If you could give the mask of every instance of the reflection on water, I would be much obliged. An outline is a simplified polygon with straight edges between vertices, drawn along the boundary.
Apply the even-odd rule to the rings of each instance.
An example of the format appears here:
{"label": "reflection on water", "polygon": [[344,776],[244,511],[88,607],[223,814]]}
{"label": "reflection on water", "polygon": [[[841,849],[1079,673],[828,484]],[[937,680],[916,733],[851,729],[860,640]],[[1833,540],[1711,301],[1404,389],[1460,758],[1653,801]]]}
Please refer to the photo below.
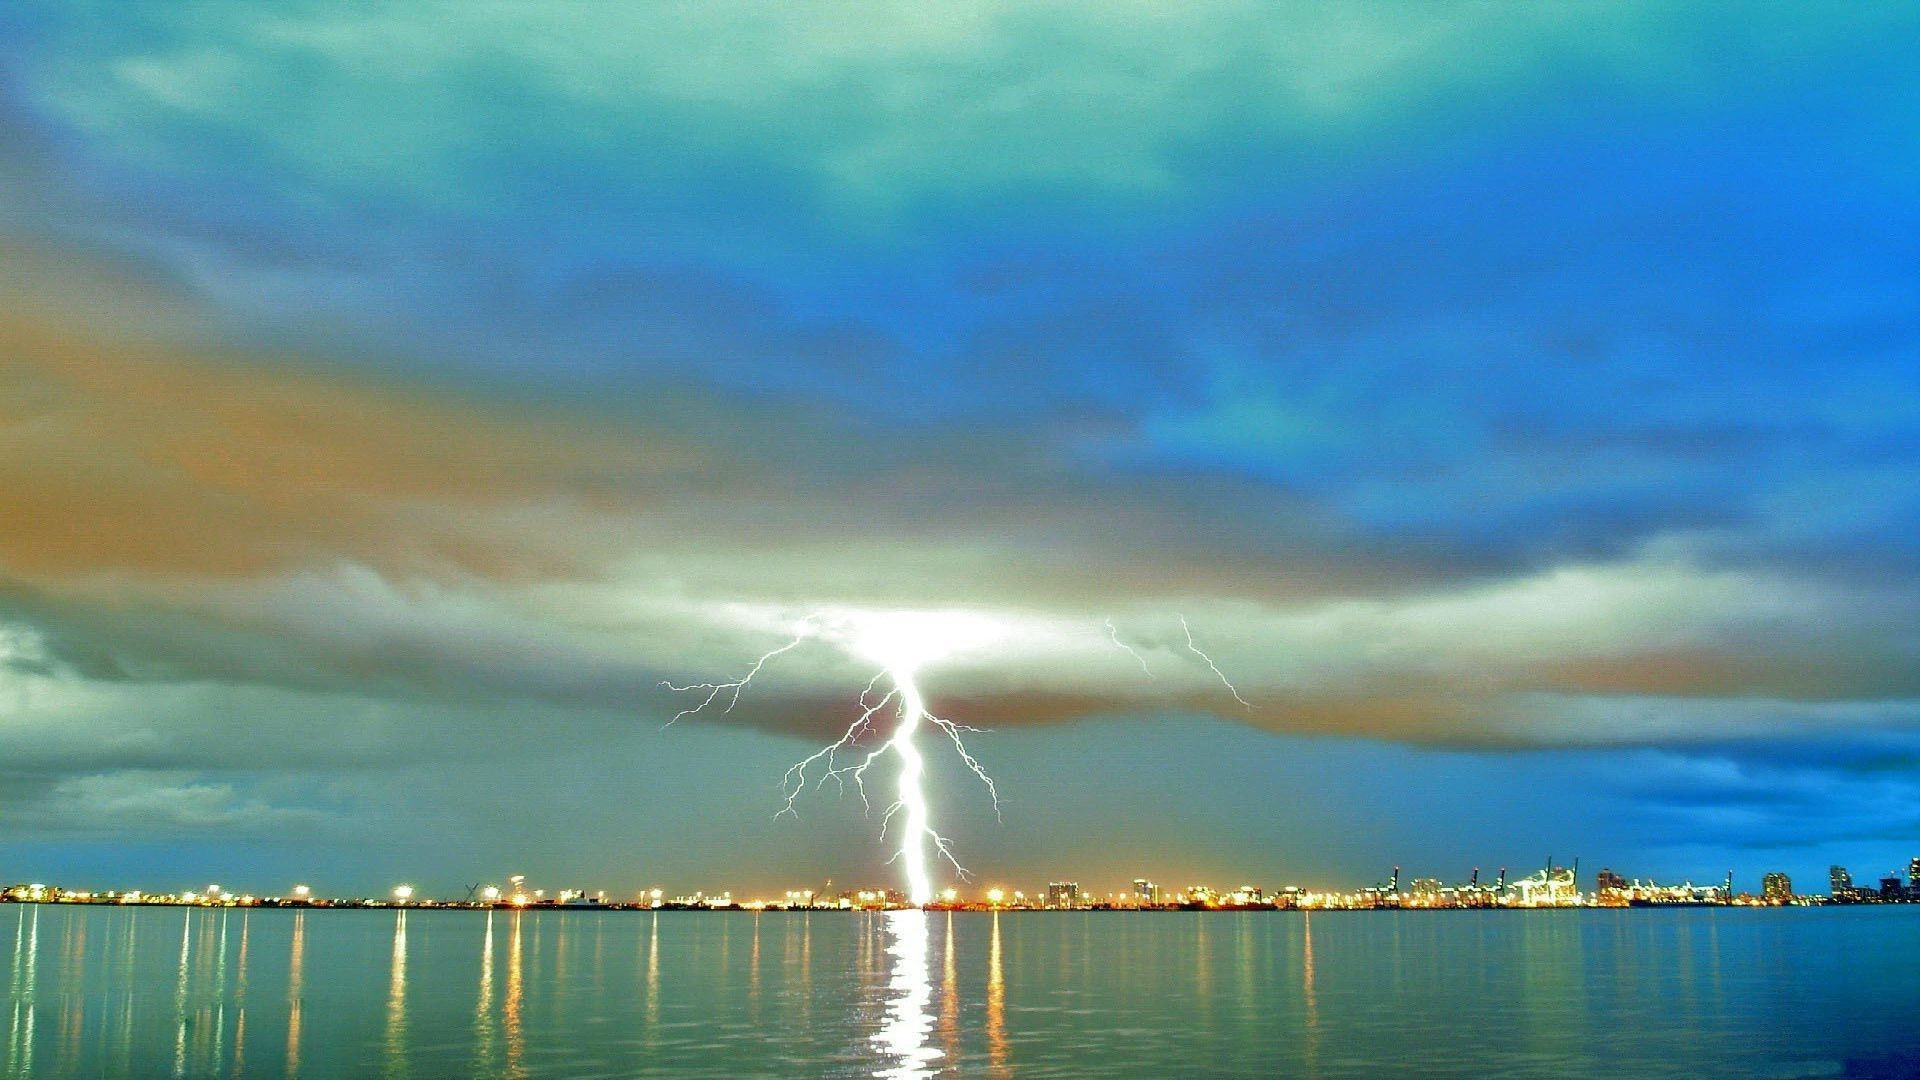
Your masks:
{"label": "reflection on water", "polygon": [[174,1051],[174,1076],[186,1076],[187,1056],[187,1038],[189,1019],[187,1011],[187,996],[190,973],[191,938],[193,911],[189,910],[183,913],[182,936],[174,1003],[177,1023]]}
{"label": "reflection on water", "polygon": [[129,909],[125,914],[126,926],[122,939],[120,960],[115,978],[120,994],[120,1006],[117,1027],[116,1063],[123,1074],[132,1072],[134,1047],[133,1026],[134,996],[137,983],[136,955],[137,933],[141,913],[136,909]]}
{"label": "reflection on water", "polygon": [[1002,966],[1001,914],[996,910],[991,916],[991,934],[988,955],[988,980],[986,992],[986,1031],[990,1069],[996,1077],[1006,1075],[1007,1055],[1005,1020],[1005,1001],[1006,989]]}
{"label": "reflection on water", "polygon": [[406,1045],[406,1009],[407,911],[396,912],[391,955],[385,1046],[386,1050],[386,1074],[390,1076],[405,1076],[407,1072]]}
{"label": "reflection on water", "polygon": [[516,910],[513,915],[509,946],[507,983],[503,1014],[503,1033],[505,1042],[507,1074],[516,1077],[524,1075],[522,1060],[523,1046],[522,1012],[523,1004],[523,923],[526,917],[522,911]]}
{"label": "reflection on water", "polygon": [[[73,918],[74,913],[70,910],[64,922],[62,935],[60,976],[63,983],[77,982],[86,957],[87,922]],[[85,1000],[77,996],[67,996],[59,1004],[58,1043],[61,1047],[60,1060],[72,1060],[78,1055],[80,1034],[85,1018]]]}
{"label": "reflection on water", "polygon": [[235,987],[233,993],[236,1014],[232,1061],[232,1071],[236,1076],[244,1073],[246,1022],[245,998],[248,980],[247,968],[251,912],[243,912],[241,918],[240,938],[235,973]]}
{"label": "reflection on water", "polygon": [[647,968],[646,1012],[646,1028],[650,1045],[657,1044],[660,1013],[659,914],[656,910],[651,916],[650,923]]}
{"label": "reflection on water", "polygon": [[749,1001],[753,1008],[753,1019],[757,1021],[761,987],[760,946],[760,930],[761,916],[757,912],[752,915],[753,923],[750,964]]}
{"label": "reflection on water", "polygon": [[800,1023],[811,1026],[812,1021],[811,995],[812,977],[811,952],[812,942],[812,916],[809,911],[801,916],[801,954],[799,977],[800,1003]]}
{"label": "reflection on water", "polygon": [[[228,922],[231,912],[223,910],[218,921],[217,941],[214,953],[215,961],[213,982],[215,986],[225,987],[227,982]],[[211,1059],[217,1061],[224,1059],[222,1042],[225,1034],[225,1016],[228,997],[223,993],[214,1004],[214,1019],[211,1025]]]}
{"label": "reflection on water", "polygon": [[0,1076],[626,1076],[730,1078],[740,1076],[1355,1076],[1388,1071],[1406,1074],[1601,1075],[1621,1059],[1654,1077],[1908,1075],[1877,1063],[1905,1050],[1920,1000],[1910,958],[1920,951],[1920,909],[1517,913],[1112,914],[982,913],[710,913],[172,910],[15,906],[11,957],[0,955]]}
{"label": "reflection on water", "polygon": [[943,953],[942,1002],[940,1017],[941,1040],[946,1057],[951,1060],[958,1056],[959,1019],[959,994],[954,937],[954,915],[949,911],[944,918],[945,934]]}
{"label": "reflection on water", "polygon": [[1317,1075],[1319,1041],[1318,1014],[1311,918],[1312,911],[1302,912],[1302,993],[1304,1012],[1306,1072],[1309,1076]]}
{"label": "reflection on water", "polygon": [[929,1009],[931,997],[928,957],[930,914],[919,910],[896,910],[885,912],[885,927],[892,940],[886,951],[891,960],[890,997],[884,1025],[873,1041],[884,1057],[892,1060],[874,1075],[893,1078],[932,1077],[931,1063],[943,1055],[928,1039],[935,1023]]}
{"label": "reflection on water", "polygon": [[34,1039],[36,1000],[36,971],[40,909],[38,905],[22,909],[16,927],[16,938],[11,969],[13,994],[8,1050],[9,1073],[19,1075],[30,1073],[33,1068]]}
{"label": "reflection on water", "polygon": [[286,1056],[286,1075],[293,1078],[299,1074],[302,1006],[303,962],[306,912],[294,912],[290,937],[287,1041]]}
{"label": "reflection on water", "polygon": [[493,974],[493,931],[494,913],[489,909],[483,931],[479,986],[475,1010],[473,1032],[475,1047],[475,1075],[483,1075],[492,1069],[494,1048],[494,1026],[492,1020]]}

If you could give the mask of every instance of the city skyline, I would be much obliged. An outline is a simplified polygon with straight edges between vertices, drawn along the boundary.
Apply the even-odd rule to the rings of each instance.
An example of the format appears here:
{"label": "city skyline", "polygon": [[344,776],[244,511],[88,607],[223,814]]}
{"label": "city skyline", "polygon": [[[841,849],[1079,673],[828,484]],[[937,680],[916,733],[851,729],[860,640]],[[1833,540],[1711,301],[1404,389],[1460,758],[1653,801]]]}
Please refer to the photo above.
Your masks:
{"label": "city skyline", "polygon": [[[1255,906],[1293,894],[1350,900],[1432,896],[1531,897],[1528,889],[1542,890],[1550,897],[1563,889],[1574,896],[1639,895],[1642,889],[1673,902],[1680,897],[1760,898],[1768,901],[1812,897],[1838,903],[1889,900],[1920,903],[1920,854],[1884,873],[1866,873],[1856,882],[1847,866],[1829,866],[1825,891],[1793,888],[1793,875],[1775,868],[1757,873],[1758,888],[1741,888],[1743,871],[1729,868],[1722,877],[1690,875],[1669,880],[1590,865],[1583,884],[1579,859],[1530,867],[1474,867],[1464,877],[1426,876],[1419,871],[1432,868],[1393,865],[1387,875],[1368,883],[1271,883],[1272,877],[1241,875],[1237,886],[1217,887],[1188,880],[1135,877],[1104,893],[1091,879],[1084,888],[1079,876],[1054,874],[1030,892],[1005,877],[944,884],[927,900],[931,906],[973,905],[1056,908],[1088,903],[1185,904],[1216,896]],[[818,887],[744,888],[652,884],[628,890],[542,885],[522,873],[471,881],[464,890],[424,888],[409,879],[382,890],[338,893],[303,882],[279,889],[231,888],[212,881],[202,888],[134,888],[76,883],[0,883],[0,901],[38,901],[59,896],[195,903],[282,901],[327,903],[358,902],[437,905],[482,903],[503,906],[551,905],[575,898],[616,905],[693,906],[778,903],[854,897],[905,906],[911,902],[898,885],[872,881],[835,886],[833,875],[820,877]]]}
{"label": "city skyline", "polygon": [[[959,863],[996,877],[1225,879],[1249,872],[1339,883],[1411,855],[1434,869],[1593,851],[1663,881],[1735,865],[1812,881],[1920,838],[1920,323],[1910,41],[1920,17],[1900,4],[1722,13],[1657,1],[1591,6],[1163,5],[1100,10],[987,1],[776,17],[728,2],[617,17],[535,3],[343,12],[296,2],[104,5],[85,0],[20,0],[0,16],[0,873],[34,880],[325,879],[353,892],[510,863],[546,881],[622,866],[663,879],[922,876],[880,829],[898,781],[889,759],[870,815],[851,787],[811,785],[785,816],[787,769],[854,723],[864,687],[923,690],[927,715],[957,722],[993,790],[928,726],[923,806]],[[703,711],[663,684],[740,689]]]}

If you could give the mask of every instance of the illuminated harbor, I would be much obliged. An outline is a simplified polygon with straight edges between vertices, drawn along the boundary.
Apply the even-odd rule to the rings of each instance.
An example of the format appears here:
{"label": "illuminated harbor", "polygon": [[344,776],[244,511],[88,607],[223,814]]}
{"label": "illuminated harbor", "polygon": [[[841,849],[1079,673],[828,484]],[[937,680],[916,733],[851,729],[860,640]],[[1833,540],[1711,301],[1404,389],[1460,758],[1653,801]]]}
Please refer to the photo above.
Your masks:
{"label": "illuminated harbor", "polygon": [[1893,871],[1870,886],[1856,885],[1845,867],[1832,867],[1828,893],[1796,893],[1784,872],[1767,871],[1757,892],[1738,891],[1732,871],[1710,884],[1631,879],[1604,867],[1581,889],[1577,866],[1546,865],[1528,875],[1511,877],[1504,867],[1485,880],[1476,868],[1464,882],[1447,884],[1436,878],[1403,878],[1398,866],[1384,882],[1355,889],[1267,888],[1244,884],[1225,890],[1202,884],[1168,888],[1146,878],[1135,878],[1127,888],[1103,893],[1083,889],[1078,881],[1054,880],[1031,892],[996,885],[966,892],[949,886],[919,905],[897,888],[795,889],[768,896],[728,890],[673,893],[654,887],[623,895],[575,888],[551,890],[531,886],[524,875],[509,876],[505,885],[477,886],[462,898],[430,897],[404,882],[381,896],[327,897],[302,884],[277,894],[235,891],[217,884],[175,892],[68,888],[43,883],[17,884],[0,891],[0,903],[19,903],[232,908],[633,911],[865,911],[922,908],[935,911],[1358,911],[1623,908],[1690,906],[1762,907],[1920,903],[1920,857],[1913,858],[1902,873]]}

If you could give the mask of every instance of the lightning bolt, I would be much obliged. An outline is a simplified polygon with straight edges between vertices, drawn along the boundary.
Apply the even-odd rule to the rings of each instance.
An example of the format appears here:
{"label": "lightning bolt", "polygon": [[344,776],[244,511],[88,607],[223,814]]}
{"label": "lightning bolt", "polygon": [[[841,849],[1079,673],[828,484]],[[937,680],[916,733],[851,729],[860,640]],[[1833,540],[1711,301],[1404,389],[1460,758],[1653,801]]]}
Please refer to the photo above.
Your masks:
{"label": "lightning bolt", "polygon": [[[945,859],[964,880],[972,875],[955,857],[949,841],[934,828],[924,788],[925,759],[915,738],[928,724],[945,734],[968,769],[985,785],[999,819],[1000,807],[996,783],[965,745],[961,732],[981,731],[930,713],[912,667],[899,665],[879,669],[868,682],[857,700],[858,713],[836,740],[790,766],[781,779],[783,806],[774,816],[798,816],[796,801],[811,785],[816,791],[831,778],[844,793],[845,781],[851,779],[867,813],[872,811],[865,781],[867,771],[889,754],[899,763],[895,796],[881,816],[881,837],[884,842],[897,818],[901,823],[895,850],[887,863],[903,863],[909,902],[922,907],[934,899],[929,855]],[[661,684],[672,691],[706,694],[697,704],[678,713],[666,726],[686,716],[698,714],[725,697],[722,714],[731,710],[741,693],[766,664],[804,642],[813,632],[809,624],[792,641],[759,657],[743,677],[727,683]],[[855,764],[840,764],[840,755],[858,750],[876,728],[878,717],[892,704],[897,716],[890,735],[876,745],[871,744]],[[884,679],[891,687],[876,698],[875,693]]]}
{"label": "lightning bolt", "polygon": [[1151,680],[1156,679],[1143,656],[1120,639],[1111,618],[1107,618],[1104,623],[1112,644],[1132,657],[1136,660],[1144,674]]}
{"label": "lightning bolt", "polygon": [[1252,712],[1253,706],[1241,696],[1233,684],[1208,654],[1199,648],[1194,639],[1186,619],[1182,615],[1177,617],[1185,635],[1187,649],[1201,658],[1229,691],[1235,700]]}
{"label": "lightning bolt", "polygon": [[[844,793],[843,776],[852,773],[857,782],[862,779],[862,771],[872,759],[853,769],[836,768],[835,756],[839,751],[855,746],[871,724],[873,717],[897,696],[897,690],[891,690],[871,705],[866,702],[876,686],[887,673],[883,670],[873,677],[862,692],[858,704],[863,710],[843,733],[840,739],[789,767],[782,779],[782,791],[786,804],[774,817],[789,815],[799,818],[794,803],[807,788],[807,769],[824,759],[825,771],[815,783],[816,790],[829,778],[835,779]],[[864,787],[862,783],[860,790],[864,801]]]}
{"label": "lightning bolt", "polygon": [[[900,763],[895,808],[903,810],[905,819],[900,847],[895,857],[904,860],[910,904],[921,907],[933,899],[933,891],[926,861],[926,843],[929,837],[964,876],[965,870],[955,861],[944,840],[933,830],[922,785],[924,760],[913,738],[928,713],[912,672],[895,671],[893,681],[901,700],[898,725],[887,745],[898,756]],[[891,819],[895,810],[891,807],[886,818]],[[884,837],[886,824],[883,820],[882,831]]]}
{"label": "lightning bolt", "polygon": [[948,735],[959,756],[969,769],[986,787],[995,812],[997,821],[1003,823],[996,785],[992,778],[966,748],[960,736],[960,731],[979,732],[983,729],[960,724],[928,713],[926,718]]}
{"label": "lightning bolt", "polygon": [[803,644],[813,633],[812,616],[802,621],[802,628],[791,641],[760,656],[742,677],[730,682],[677,685],[665,680],[661,681],[660,686],[676,693],[707,691],[706,697],[697,704],[675,714],[662,728],[669,727],[682,718],[700,713],[724,694],[728,695],[727,705],[720,710],[722,714],[730,712],[737,704],[744,689],[769,661]]}

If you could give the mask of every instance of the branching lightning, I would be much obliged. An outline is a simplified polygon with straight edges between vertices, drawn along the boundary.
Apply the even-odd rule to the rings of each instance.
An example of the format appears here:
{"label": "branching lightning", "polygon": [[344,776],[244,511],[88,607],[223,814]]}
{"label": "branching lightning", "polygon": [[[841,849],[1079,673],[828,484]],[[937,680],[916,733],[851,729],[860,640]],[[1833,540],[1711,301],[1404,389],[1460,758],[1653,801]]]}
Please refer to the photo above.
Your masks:
{"label": "branching lightning", "polygon": [[1181,615],[1179,621],[1185,635],[1187,648],[1206,663],[1213,673],[1228,690],[1235,700],[1251,711],[1254,707],[1242,697],[1233,684],[1215,663],[1209,655],[1198,647],[1186,619]]}
{"label": "branching lightning", "polygon": [[962,761],[987,789],[998,821],[1003,821],[996,784],[991,777],[967,749],[960,735],[960,731],[978,732],[982,729],[960,724],[928,713],[926,718],[948,735]]}
{"label": "branching lightning", "polygon": [[676,713],[662,728],[669,727],[682,718],[701,712],[724,693],[729,695],[727,705],[720,711],[724,714],[732,711],[744,689],[768,662],[804,643],[813,633],[812,620],[803,620],[803,627],[790,642],[759,657],[745,674],[737,680],[729,682],[679,685],[663,680],[660,686],[677,693],[706,690],[708,694],[699,704]]}
{"label": "branching lightning", "polygon": [[[845,624],[822,613],[806,617],[792,640],[759,656],[741,677],[729,681],[661,685],[676,693],[701,695],[697,703],[676,713],[665,726],[712,709],[723,714],[732,711],[749,685],[770,662],[817,636],[880,665],[857,697],[854,716],[837,739],[789,766],[781,780],[782,807],[774,815],[798,817],[797,802],[810,788],[817,791],[831,778],[842,795],[850,779],[868,816],[873,812],[866,781],[868,771],[890,755],[898,767],[895,793],[881,814],[880,834],[884,843],[890,835],[896,845],[889,861],[903,864],[909,900],[916,907],[930,903],[934,895],[929,857],[944,859],[964,879],[971,876],[955,857],[948,840],[934,828],[923,784],[926,761],[915,738],[929,725],[945,735],[968,770],[985,786],[998,819],[1001,809],[996,783],[965,745],[963,734],[981,730],[930,713],[917,680],[923,665],[952,651],[969,627],[943,614],[931,623],[919,612],[911,618]],[[1196,642],[1185,617],[1179,617],[1187,649],[1200,659],[1240,705],[1253,708],[1209,655]],[[1110,617],[1104,621],[1108,640],[1135,660],[1149,680],[1156,678],[1143,655],[1121,639]],[[891,731],[880,737],[889,710],[893,717]]]}
{"label": "branching lightning", "polygon": [[868,699],[886,673],[883,669],[873,677],[862,692],[858,704],[863,710],[843,733],[840,739],[789,767],[781,782],[785,806],[775,816],[789,815],[798,818],[794,803],[807,788],[807,768],[824,759],[825,770],[815,783],[815,790],[831,777],[844,792],[844,776],[852,774],[864,803],[866,799],[862,772],[878,753],[871,754],[858,766],[843,769],[836,766],[835,756],[841,750],[855,746],[870,726],[875,715],[893,701],[899,692],[892,690],[869,706]]}
{"label": "branching lightning", "polygon": [[1120,639],[1111,618],[1106,618],[1105,625],[1109,639],[1115,646],[1134,658],[1147,678],[1151,680],[1156,678],[1142,655]]}
{"label": "branching lightning", "polygon": [[[963,879],[971,876],[954,854],[948,840],[933,827],[923,784],[925,760],[915,740],[922,727],[930,724],[948,737],[965,765],[986,787],[998,819],[1001,809],[995,782],[964,744],[961,733],[981,730],[933,715],[926,707],[913,663],[897,660],[874,673],[857,700],[858,713],[836,740],[790,766],[782,778],[783,807],[774,816],[797,816],[796,801],[811,785],[816,791],[831,778],[842,793],[849,778],[860,796],[864,812],[872,813],[865,781],[867,771],[889,753],[897,760],[899,768],[895,796],[881,816],[881,836],[884,842],[897,816],[901,821],[895,852],[888,861],[903,863],[910,903],[922,907],[934,897],[928,850],[948,862]],[[724,698],[726,703],[718,712],[730,712],[743,690],[769,661],[799,646],[815,632],[810,621],[792,641],[759,657],[743,677],[727,683],[661,684],[674,692],[706,692],[698,703],[677,713],[667,724],[700,713]],[[876,745],[868,741],[880,715],[894,705],[896,718],[890,735]],[[856,763],[840,764],[841,754],[865,748]],[[874,696],[883,679],[892,685],[883,695]]]}

